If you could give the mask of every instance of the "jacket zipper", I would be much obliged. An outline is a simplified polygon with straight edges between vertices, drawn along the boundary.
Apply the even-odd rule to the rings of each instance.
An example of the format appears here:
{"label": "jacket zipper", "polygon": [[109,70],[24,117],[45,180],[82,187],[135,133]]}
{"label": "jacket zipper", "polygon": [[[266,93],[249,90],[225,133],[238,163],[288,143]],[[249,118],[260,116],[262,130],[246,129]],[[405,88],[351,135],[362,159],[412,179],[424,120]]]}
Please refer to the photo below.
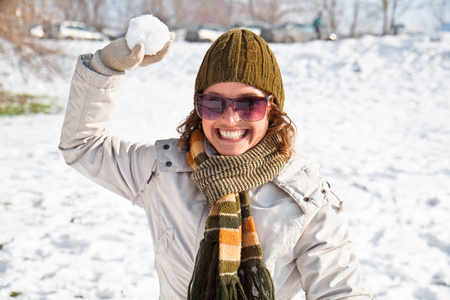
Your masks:
{"label": "jacket zipper", "polygon": [[156,159],[152,167],[152,172],[150,176],[147,181],[147,184],[149,184],[155,175],[156,171],[155,173],[155,167],[157,163],[157,161]]}
{"label": "jacket zipper", "polygon": [[148,185],[154,176],[155,174],[155,171],[152,171],[152,172],[148,180],[147,179],[147,183]]}

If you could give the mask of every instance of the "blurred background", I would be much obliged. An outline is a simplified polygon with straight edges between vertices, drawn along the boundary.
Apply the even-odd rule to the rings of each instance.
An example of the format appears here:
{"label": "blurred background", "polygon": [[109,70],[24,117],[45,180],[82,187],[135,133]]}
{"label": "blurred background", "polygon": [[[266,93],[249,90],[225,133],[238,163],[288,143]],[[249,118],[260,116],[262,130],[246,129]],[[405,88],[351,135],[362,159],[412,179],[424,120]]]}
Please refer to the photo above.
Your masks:
{"label": "blurred background", "polygon": [[148,141],[179,136],[174,129],[192,108],[192,97],[196,73],[210,42],[228,28],[237,27],[252,29],[269,42],[282,71],[287,100],[285,107],[298,127],[298,144],[323,166],[324,176],[338,188],[339,195],[344,199],[353,241],[360,260],[365,284],[377,300],[405,299],[418,300],[450,299],[450,187],[450,157],[448,149],[450,142],[450,86],[447,82],[450,77],[450,0],[188,0],[57,0],[0,0],[0,299],[159,299],[159,289],[155,257],[144,211],[90,182],[65,164],[57,147],[72,76],[79,53],[92,53],[125,34],[131,18],[144,14],[154,14],[178,35],[167,59],[148,68],[140,68],[127,74],[117,106],[112,132],[133,141]]}
{"label": "blurred background", "polygon": [[[80,38],[91,39],[113,39],[125,35],[130,18],[145,14],[152,14],[165,23],[180,36],[186,37],[186,32],[192,29],[205,27],[211,31],[222,31],[232,27],[247,27],[259,31],[288,24],[284,27],[303,27],[297,25],[306,25],[303,31],[314,31],[318,27],[326,34],[320,38],[330,38],[329,33],[335,34],[335,38],[357,37],[366,34],[384,35],[389,34],[429,32],[438,29],[444,24],[450,22],[450,0],[257,0],[199,0],[195,1],[185,0],[131,0],[127,1],[111,0],[0,0],[0,36],[17,43],[28,37],[60,39],[76,39]],[[215,35],[211,35],[199,40],[213,40]],[[286,39],[280,41],[291,42],[296,40]]]}
{"label": "blurred background", "polygon": [[[130,18],[145,14],[151,14],[157,17],[176,33],[177,38],[193,42],[212,42],[225,31],[232,27],[247,28],[259,34],[268,42],[281,42],[285,43],[304,42],[316,39],[333,40],[358,37],[369,34],[376,35],[390,35],[427,33],[450,29],[450,0],[257,0],[164,0],[131,0],[127,1],[113,0],[0,0],[0,37],[6,40],[23,65],[59,70],[48,58],[61,51],[38,41],[63,39],[112,40],[125,36]],[[5,44],[0,42],[0,52],[5,52]],[[0,92],[3,85],[0,81]]]}

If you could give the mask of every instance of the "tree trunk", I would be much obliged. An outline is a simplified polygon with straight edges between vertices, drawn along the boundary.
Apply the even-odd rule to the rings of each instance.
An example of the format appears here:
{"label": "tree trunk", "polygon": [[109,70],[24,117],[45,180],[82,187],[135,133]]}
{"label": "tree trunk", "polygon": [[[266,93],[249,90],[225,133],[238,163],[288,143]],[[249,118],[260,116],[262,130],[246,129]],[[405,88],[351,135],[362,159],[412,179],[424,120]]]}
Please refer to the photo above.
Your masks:
{"label": "tree trunk", "polygon": [[388,12],[389,0],[382,0],[382,6],[383,20],[382,35],[386,35],[388,31]]}
{"label": "tree trunk", "polygon": [[358,20],[359,6],[359,0],[354,0],[353,11],[353,17],[352,24],[351,24],[349,36],[351,37],[355,37],[356,35],[356,29]]}
{"label": "tree trunk", "polygon": [[337,12],[337,0],[331,0],[330,3],[329,15],[330,21],[330,27],[333,32],[337,33],[338,31],[338,27],[336,18]]}

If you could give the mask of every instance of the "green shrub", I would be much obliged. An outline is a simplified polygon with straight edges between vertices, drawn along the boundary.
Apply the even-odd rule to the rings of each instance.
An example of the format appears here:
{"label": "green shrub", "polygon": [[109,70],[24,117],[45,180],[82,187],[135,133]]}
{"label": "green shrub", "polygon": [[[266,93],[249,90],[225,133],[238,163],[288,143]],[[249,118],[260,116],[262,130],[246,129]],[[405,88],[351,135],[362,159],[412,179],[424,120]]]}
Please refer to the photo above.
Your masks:
{"label": "green shrub", "polygon": [[13,290],[10,294],[10,297],[16,297],[22,295],[22,292],[14,291]]}
{"label": "green shrub", "polygon": [[47,113],[55,113],[61,109],[56,103],[55,99],[50,98],[41,96],[36,96],[28,94],[15,94],[0,90],[0,115],[5,115],[9,116],[26,114]]}

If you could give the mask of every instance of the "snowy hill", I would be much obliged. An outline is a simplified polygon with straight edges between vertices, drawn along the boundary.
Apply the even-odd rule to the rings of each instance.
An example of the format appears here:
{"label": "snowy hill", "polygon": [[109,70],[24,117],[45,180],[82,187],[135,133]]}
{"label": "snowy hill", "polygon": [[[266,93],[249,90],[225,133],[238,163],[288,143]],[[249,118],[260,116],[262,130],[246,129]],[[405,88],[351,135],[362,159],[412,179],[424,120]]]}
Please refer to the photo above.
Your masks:
{"label": "snowy hill", "polygon": [[[338,193],[344,201],[352,238],[361,264],[364,284],[377,300],[394,299],[450,299],[450,121],[450,34],[442,34],[439,38],[427,36],[366,37],[332,42],[316,41],[303,44],[271,44],[283,74],[286,93],[285,108],[298,127],[297,144],[321,164],[323,175],[337,187]],[[154,265],[154,257],[145,214],[141,209],[97,186],[66,166],[57,148],[64,112],[58,114],[9,117],[0,117],[0,278],[0,299],[8,298],[12,291],[21,292],[20,299],[157,299],[159,288]],[[158,139],[178,136],[174,129],[192,108],[194,80],[202,58],[209,44],[196,44],[176,41],[166,59],[161,63],[126,74],[112,133],[129,140],[153,142]],[[64,71],[50,82],[31,71],[22,79],[13,54],[0,55],[1,82],[6,90],[59,97],[65,103],[77,55],[103,47],[105,42],[56,42],[68,55],[59,59]]]}

